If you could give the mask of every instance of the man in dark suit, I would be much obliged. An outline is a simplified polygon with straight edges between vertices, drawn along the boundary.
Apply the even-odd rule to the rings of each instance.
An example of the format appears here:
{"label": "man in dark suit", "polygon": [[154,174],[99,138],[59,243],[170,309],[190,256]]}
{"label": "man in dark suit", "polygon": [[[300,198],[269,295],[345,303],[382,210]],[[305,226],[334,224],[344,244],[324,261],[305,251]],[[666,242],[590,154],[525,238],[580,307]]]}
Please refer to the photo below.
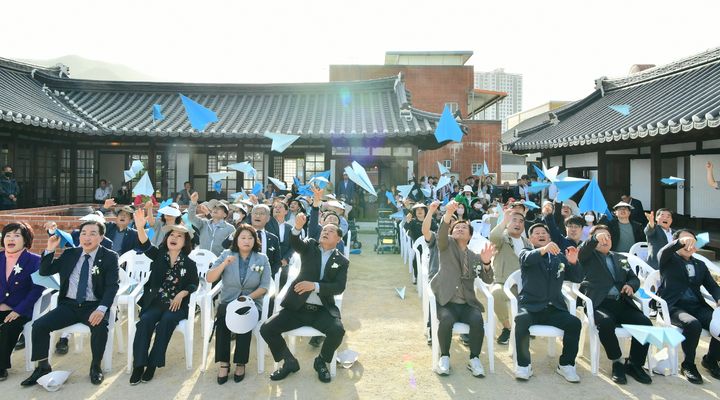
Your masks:
{"label": "man in dark suit", "polygon": [[612,251],[619,252],[628,252],[631,246],[638,242],[645,241],[645,235],[641,224],[630,219],[631,212],[635,208],[627,202],[618,202],[613,208],[616,218],[610,221],[604,216],[598,223],[607,226],[611,236],[612,242]]}
{"label": "man in dark suit", "polygon": [[260,332],[267,343],[276,362],[284,361],[283,366],[271,374],[270,378],[275,381],[283,379],[300,368],[297,360],[289,350],[285,341],[282,337],[282,333],[307,325],[311,326],[326,335],[320,354],[314,361],[314,367],[321,382],[330,382],[331,377],[327,364],[335,361],[332,356],[341,343],[345,332],[341,319],[340,310],[336,305],[333,296],[343,293],[346,285],[349,262],[336,248],[337,244],[342,237],[342,230],[336,225],[328,224],[324,226],[318,241],[314,239],[302,239],[298,236],[308,217],[300,213],[296,219],[291,238],[292,247],[301,256],[301,266],[298,276],[291,284],[282,302],[283,309],[262,325]]}
{"label": "man in dark suit", "polygon": [[[685,358],[681,365],[681,372],[691,383],[700,384],[703,380],[695,365],[696,349],[703,329],[708,329],[713,316],[713,308],[707,304],[700,288],[704,287],[720,308],[720,288],[711,275],[706,265],[701,261],[691,256],[697,251],[695,235],[690,230],[682,229],[675,232],[672,237],[673,240],[658,252],[659,268],[662,280],[658,293],[667,303],[672,324],[681,328],[685,340],[681,343]],[[720,359],[720,341],[712,337],[708,352],[702,359],[702,365],[715,379],[720,379],[720,367],[717,363]]]}
{"label": "man in dark suit", "polygon": [[278,237],[279,241],[281,274],[280,279],[279,286],[283,287],[287,279],[287,266],[294,252],[290,244],[290,241],[292,226],[285,221],[289,208],[287,204],[283,201],[275,201],[272,208],[273,217],[269,221],[266,226],[266,230]]}
{"label": "man in dark suit", "polygon": [[658,270],[658,260],[657,255],[660,249],[672,241],[672,232],[671,225],[673,221],[673,216],[671,211],[665,208],[661,208],[656,211],[645,214],[647,218],[647,224],[644,229],[644,231],[648,245],[648,255],[647,264]]}
{"label": "man in dark suit", "polygon": [[644,345],[633,338],[629,357],[623,365],[622,354],[615,331],[616,327],[622,324],[643,325],[652,326],[651,322],[636,305],[631,296],[639,289],[640,281],[628,264],[626,257],[621,254],[611,251],[612,241],[607,226],[597,225],[590,230],[590,238],[580,246],[579,257],[585,276],[580,288],[590,299],[594,307],[593,314],[599,337],[608,357],[612,362],[612,380],[619,384],[627,383],[626,372],[640,383],[649,384],[652,380],[642,367],[648,352],[649,344]]}
{"label": "man in dark suit", "polygon": [[48,359],[50,332],[78,323],[89,325],[91,333],[91,344],[92,360],[90,370],[90,379],[93,384],[100,384],[104,378],[100,365],[107,342],[109,309],[112,305],[118,289],[118,254],[99,245],[106,230],[105,225],[96,221],[86,221],[80,227],[80,247],[65,250],[58,259],[54,259],[54,253],[60,242],[59,236],[51,236],[43,255],[39,271],[41,276],[60,275],[60,289],[57,307],[33,323],[32,336],[32,360],[39,362],[31,376],[21,383],[22,387],[36,385],[38,378],[52,371]]}
{"label": "man in dark suit", "polygon": [[563,349],[556,372],[570,382],[578,383],[580,379],[575,369],[575,364],[581,328],[581,322],[577,317],[569,312],[562,293],[563,281],[568,280],[579,283],[584,276],[581,266],[578,262],[578,248],[568,247],[563,255],[558,245],[550,241],[549,229],[544,224],[534,224],[529,231],[529,239],[535,249],[524,249],[520,251],[520,257],[522,289],[519,294],[518,313],[515,318],[515,334],[517,357],[516,379],[527,380],[533,375],[530,363],[530,326],[536,324],[551,325],[564,331]]}
{"label": "man in dark suit", "polygon": [[339,200],[343,195],[345,198],[345,202],[349,204],[354,204],[355,187],[355,183],[349,179],[347,173],[343,173],[343,180],[336,185],[336,196]]}
{"label": "man in dark suit", "polygon": [[[131,206],[127,205],[115,209],[116,218],[115,222],[105,222],[105,234],[112,242],[112,250],[121,255],[138,247],[139,243],[136,229],[130,227],[135,209]],[[107,199],[100,210],[104,212],[115,205],[114,199]]]}
{"label": "man in dark suit", "polygon": [[641,201],[632,197],[629,193],[625,195],[621,196],[621,200],[626,203],[630,204],[632,206],[630,216],[631,220],[640,224],[644,224],[645,220],[644,209]]}

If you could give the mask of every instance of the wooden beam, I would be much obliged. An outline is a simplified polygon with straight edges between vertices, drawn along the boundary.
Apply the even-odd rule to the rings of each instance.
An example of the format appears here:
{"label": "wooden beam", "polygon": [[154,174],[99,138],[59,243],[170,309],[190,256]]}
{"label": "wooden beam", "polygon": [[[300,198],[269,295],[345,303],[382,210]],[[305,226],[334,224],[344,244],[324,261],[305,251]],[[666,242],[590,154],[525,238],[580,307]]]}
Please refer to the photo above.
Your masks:
{"label": "wooden beam", "polygon": [[650,173],[651,177],[651,209],[655,210],[662,207],[663,200],[662,197],[663,194],[662,187],[659,183],[661,176],[661,153],[660,144],[655,143],[651,147],[651,169]]}

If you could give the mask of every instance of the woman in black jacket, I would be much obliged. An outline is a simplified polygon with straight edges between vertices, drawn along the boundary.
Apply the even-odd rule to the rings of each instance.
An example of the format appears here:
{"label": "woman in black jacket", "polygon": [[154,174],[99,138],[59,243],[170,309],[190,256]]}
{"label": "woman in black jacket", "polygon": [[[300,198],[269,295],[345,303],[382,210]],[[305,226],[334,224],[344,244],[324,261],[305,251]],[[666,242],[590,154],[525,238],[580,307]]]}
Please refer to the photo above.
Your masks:
{"label": "woman in black jacket", "polygon": [[[190,295],[197,289],[199,281],[195,262],[188,257],[192,249],[192,240],[191,231],[183,225],[168,225],[162,228],[166,233],[165,239],[159,248],[151,245],[144,229],[138,229],[138,240],[146,256],[152,260],[150,276],[144,287],[144,293],[139,302],[141,309],[133,346],[133,369],[130,379],[130,385],[137,385],[140,381],[147,382],[152,380],[156,368],[164,366],[167,348],[173,332],[180,321],[188,318]],[[133,216],[137,227],[145,226],[146,218],[143,210],[137,210]],[[148,353],[153,332],[155,332],[155,338],[152,350]]]}
{"label": "woman in black jacket", "polygon": [[[407,215],[413,217],[406,223],[405,228],[412,241],[413,246],[417,239],[423,236],[422,231],[422,224],[425,218],[433,218],[433,216],[427,216],[428,207],[422,203],[417,203],[411,208],[411,213]],[[418,262],[417,257],[413,257],[413,284],[417,284]],[[432,220],[431,231],[436,232],[438,228],[436,221]]]}

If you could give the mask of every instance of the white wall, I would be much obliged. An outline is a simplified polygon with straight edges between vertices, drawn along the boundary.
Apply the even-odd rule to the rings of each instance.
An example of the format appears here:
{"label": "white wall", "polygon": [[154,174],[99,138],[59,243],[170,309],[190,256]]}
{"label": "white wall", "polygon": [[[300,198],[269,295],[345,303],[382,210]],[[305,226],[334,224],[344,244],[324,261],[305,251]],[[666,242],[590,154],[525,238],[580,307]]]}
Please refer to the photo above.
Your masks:
{"label": "white wall", "polygon": [[710,187],[706,181],[706,169],[705,165],[707,161],[711,161],[714,166],[714,178],[720,181],[720,155],[694,155],[690,157],[690,182],[685,181],[685,185],[690,184],[690,208],[689,212],[692,217],[720,218],[720,209],[717,205],[720,200],[720,192]]}
{"label": "white wall", "polygon": [[[570,154],[565,156],[565,168],[593,167],[598,167],[598,152],[590,152],[592,153],[574,154]],[[550,168],[550,166],[547,167]]]}
{"label": "white wall", "polygon": [[630,159],[630,193],[632,197],[641,201],[644,206],[650,208],[651,176],[650,170],[651,160],[649,159]]}
{"label": "white wall", "polygon": [[[189,181],[190,165],[190,153],[179,153],[179,151],[176,155],[176,188],[173,189],[175,193],[180,192],[184,187],[184,182]],[[171,187],[170,190],[173,190]]]}

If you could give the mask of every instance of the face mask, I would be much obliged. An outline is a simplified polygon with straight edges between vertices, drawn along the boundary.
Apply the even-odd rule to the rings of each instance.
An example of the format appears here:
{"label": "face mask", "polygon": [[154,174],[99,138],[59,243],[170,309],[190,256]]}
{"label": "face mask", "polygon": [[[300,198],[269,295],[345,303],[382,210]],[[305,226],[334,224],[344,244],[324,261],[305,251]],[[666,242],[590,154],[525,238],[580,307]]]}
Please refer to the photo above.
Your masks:
{"label": "face mask", "polygon": [[232,217],[234,222],[235,222],[241,219],[240,213],[234,212]]}
{"label": "face mask", "polygon": [[464,208],[458,208],[457,210],[458,214],[463,214],[465,210]]}
{"label": "face mask", "polygon": [[593,215],[587,215],[584,217],[586,222],[594,222],[595,218]]}
{"label": "face mask", "polygon": [[13,173],[11,172],[5,172],[5,176],[8,178],[11,178],[13,175]]}
{"label": "face mask", "polygon": [[479,210],[481,209],[481,204],[477,203],[473,205],[474,209]]}

